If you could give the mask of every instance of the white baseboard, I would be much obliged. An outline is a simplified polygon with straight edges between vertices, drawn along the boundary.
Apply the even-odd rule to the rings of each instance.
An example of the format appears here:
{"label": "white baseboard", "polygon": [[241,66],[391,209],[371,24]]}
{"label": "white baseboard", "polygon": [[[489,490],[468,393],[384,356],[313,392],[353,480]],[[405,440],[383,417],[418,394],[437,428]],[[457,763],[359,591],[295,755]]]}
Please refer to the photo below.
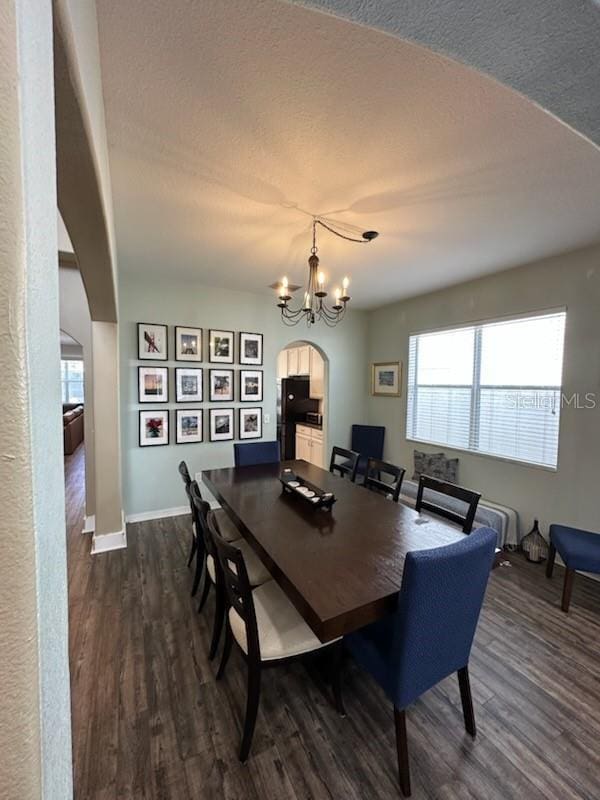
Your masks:
{"label": "white baseboard", "polygon": [[93,533],[95,529],[95,515],[85,516],[83,527],[81,533],[86,534]]}
{"label": "white baseboard", "polygon": [[125,517],[122,511],[122,530],[103,534],[98,534],[94,533],[92,541],[92,545],[91,554],[95,555],[113,550],[123,549],[127,547],[127,542],[125,522]]}
{"label": "white baseboard", "polygon": [[131,523],[147,521],[183,515],[190,514],[190,506],[180,506],[165,509],[161,509],[144,512],[129,514],[126,517],[126,522]]}

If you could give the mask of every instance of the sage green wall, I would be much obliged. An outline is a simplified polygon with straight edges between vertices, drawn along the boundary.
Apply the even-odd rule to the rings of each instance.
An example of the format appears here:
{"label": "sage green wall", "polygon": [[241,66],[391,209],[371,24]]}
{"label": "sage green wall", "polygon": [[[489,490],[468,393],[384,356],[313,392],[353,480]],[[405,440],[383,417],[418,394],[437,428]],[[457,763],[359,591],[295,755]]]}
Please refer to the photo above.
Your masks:
{"label": "sage green wall", "polygon": [[401,399],[369,397],[367,403],[368,422],[386,426],[385,458],[405,466],[412,474],[413,448],[437,453],[441,448],[406,441],[406,374],[409,334],[419,331],[479,320],[566,306],[567,316],[563,378],[565,395],[595,393],[599,406],[594,409],[563,408],[561,413],[558,468],[556,472],[443,448],[448,455],[459,456],[459,482],[481,491],[485,498],[516,508],[520,515],[522,531],[528,531],[534,516],[541,520],[546,530],[551,521],[570,523],[600,531],[600,513],[597,500],[600,471],[600,250],[598,246],[548,259],[384,307],[369,314],[369,361],[402,360],[404,367]]}
{"label": "sage green wall", "polygon": [[[174,325],[203,327],[206,336],[209,328],[264,333],[264,385],[263,414],[270,414],[270,422],[263,426],[263,440],[275,439],[276,430],[276,362],[279,351],[288,344],[298,340],[309,341],[319,346],[330,360],[328,449],[333,442],[346,446],[350,445],[350,424],[364,422],[368,379],[366,313],[351,310],[341,325],[332,329],[317,324],[310,332],[303,324],[290,329],[281,322],[273,297],[267,291],[265,297],[241,291],[237,292],[166,280],[160,284],[154,277],[145,283],[121,272],[119,288],[119,309],[121,385],[122,469],[125,513],[130,515],[183,506],[186,500],[176,465],[184,458],[192,471],[233,465],[233,442],[208,443],[208,408],[215,405],[208,402],[201,404],[204,410],[204,443],[140,448],[138,444],[138,412],[140,408],[162,407],[137,403],[137,366],[160,362],[138,362],[137,357],[137,322],[143,321],[169,324],[169,356],[174,356]],[[170,435],[174,443],[174,409],[187,407],[174,402],[174,367],[194,365],[170,359],[159,364],[170,367],[169,403],[164,406],[170,409]],[[204,391],[206,397],[209,364],[205,361]],[[237,409],[240,403],[231,404]]]}

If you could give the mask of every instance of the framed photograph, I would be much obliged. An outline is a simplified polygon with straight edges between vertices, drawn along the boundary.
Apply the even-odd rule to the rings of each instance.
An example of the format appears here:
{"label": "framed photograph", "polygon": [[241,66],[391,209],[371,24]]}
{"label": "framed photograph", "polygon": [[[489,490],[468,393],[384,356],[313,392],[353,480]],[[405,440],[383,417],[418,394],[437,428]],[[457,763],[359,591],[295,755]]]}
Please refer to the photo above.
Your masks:
{"label": "framed photograph", "polygon": [[187,361],[202,362],[202,329],[189,327],[175,326],[175,359],[179,361]]}
{"label": "framed photograph", "polygon": [[202,409],[176,409],[176,444],[195,443],[203,442],[203,413]]}
{"label": "framed photograph", "polygon": [[210,441],[217,441],[232,440],[234,437],[234,408],[228,408],[224,409],[218,408],[211,408],[209,411],[210,435]]}
{"label": "framed photograph", "polygon": [[209,331],[209,360],[213,363],[225,363],[234,364],[234,331],[212,330]]}
{"label": "framed photograph", "polygon": [[263,362],[263,334],[255,333],[240,332],[239,337],[239,364],[248,365],[262,366]]}
{"label": "framed photograph", "polygon": [[138,337],[138,360],[157,360],[166,361],[168,356],[168,347],[167,343],[168,335],[168,325],[148,323],[137,323]]}
{"label": "framed photograph", "polygon": [[253,439],[262,438],[262,408],[258,407],[250,408],[239,408],[239,439]]}
{"label": "framed photograph", "polygon": [[400,396],[401,370],[401,362],[384,362],[382,363],[372,363],[372,395],[379,396]]}
{"label": "framed photograph", "polygon": [[209,382],[210,388],[209,396],[211,402],[233,402],[234,398],[234,371],[227,369],[220,370],[216,369],[211,369]]}
{"label": "framed photograph", "polygon": [[168,402],[168,367],[138,367],[138,399],[139,403],[159,403]]}
{"label": "framed photograph", "polygon": [[263,370],[240,370],[240,402],[262,402],[263,398]]}
{"label": "framed photograph", "polygon": [[169,412],[166,410],[145,410],[139,411],[139,444],[141,447],[169,445]]}
{"label": "framed photograph", "polygon": [[176,402],[203,402],[203,368],[175,368]]}

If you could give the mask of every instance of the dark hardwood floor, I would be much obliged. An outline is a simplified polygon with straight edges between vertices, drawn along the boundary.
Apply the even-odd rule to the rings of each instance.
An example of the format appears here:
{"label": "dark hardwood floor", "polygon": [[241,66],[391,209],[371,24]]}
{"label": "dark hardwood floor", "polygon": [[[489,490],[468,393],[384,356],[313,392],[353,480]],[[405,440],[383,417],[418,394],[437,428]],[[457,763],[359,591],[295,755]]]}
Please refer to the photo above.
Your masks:
{"label": "dark hardwood floor", "polygon": [[[69,541],[70,637],[75,791],[77,800],[111,800],[115,798],[195,798],[371,800],[398,797],[392,707],[374,683],[348,661],[344,681],[347,718],[341,719],[332,709],[317,665],[293,664],[266,672],[252,755],[245,767],[237,759],[244,692],[244,663],[234,648],[225,679],[217,684],[207,656],[213,606],[211,601],[199,616],[189,595],[192,577],[186,566],[189,521],[185,517],[128,525],[128,549],[90,557],[90,538],[79,533],[83,516],[83,448],[66,463]],[[407,716],[414,799],[443,800],[600,799],[600,584],[578,576],[568,617],[559,610],[562,570],[558,567],[553,581],[546,581],[543,566],[533,566],[517,555],[492,575],[470,667],[478,732],[474,742],[464,732],[457,679],[448,679],[409,709]]]}

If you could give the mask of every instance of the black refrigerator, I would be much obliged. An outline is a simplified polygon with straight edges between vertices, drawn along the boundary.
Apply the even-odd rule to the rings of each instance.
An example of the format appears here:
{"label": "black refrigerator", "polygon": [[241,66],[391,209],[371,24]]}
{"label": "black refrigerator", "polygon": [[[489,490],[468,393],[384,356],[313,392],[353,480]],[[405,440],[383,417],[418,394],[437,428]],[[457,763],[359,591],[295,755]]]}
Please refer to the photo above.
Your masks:
{"label": "black refrigerator", "polygon": [[310,382],[308,377],[295,377],[283,379],[278,382],[277,413],[277,434],[280,447],[282,460],[295,459],[295,428],[297,422],[306,422],[306,412],[319,411],[319,400],[309,398],[309,390]]}

